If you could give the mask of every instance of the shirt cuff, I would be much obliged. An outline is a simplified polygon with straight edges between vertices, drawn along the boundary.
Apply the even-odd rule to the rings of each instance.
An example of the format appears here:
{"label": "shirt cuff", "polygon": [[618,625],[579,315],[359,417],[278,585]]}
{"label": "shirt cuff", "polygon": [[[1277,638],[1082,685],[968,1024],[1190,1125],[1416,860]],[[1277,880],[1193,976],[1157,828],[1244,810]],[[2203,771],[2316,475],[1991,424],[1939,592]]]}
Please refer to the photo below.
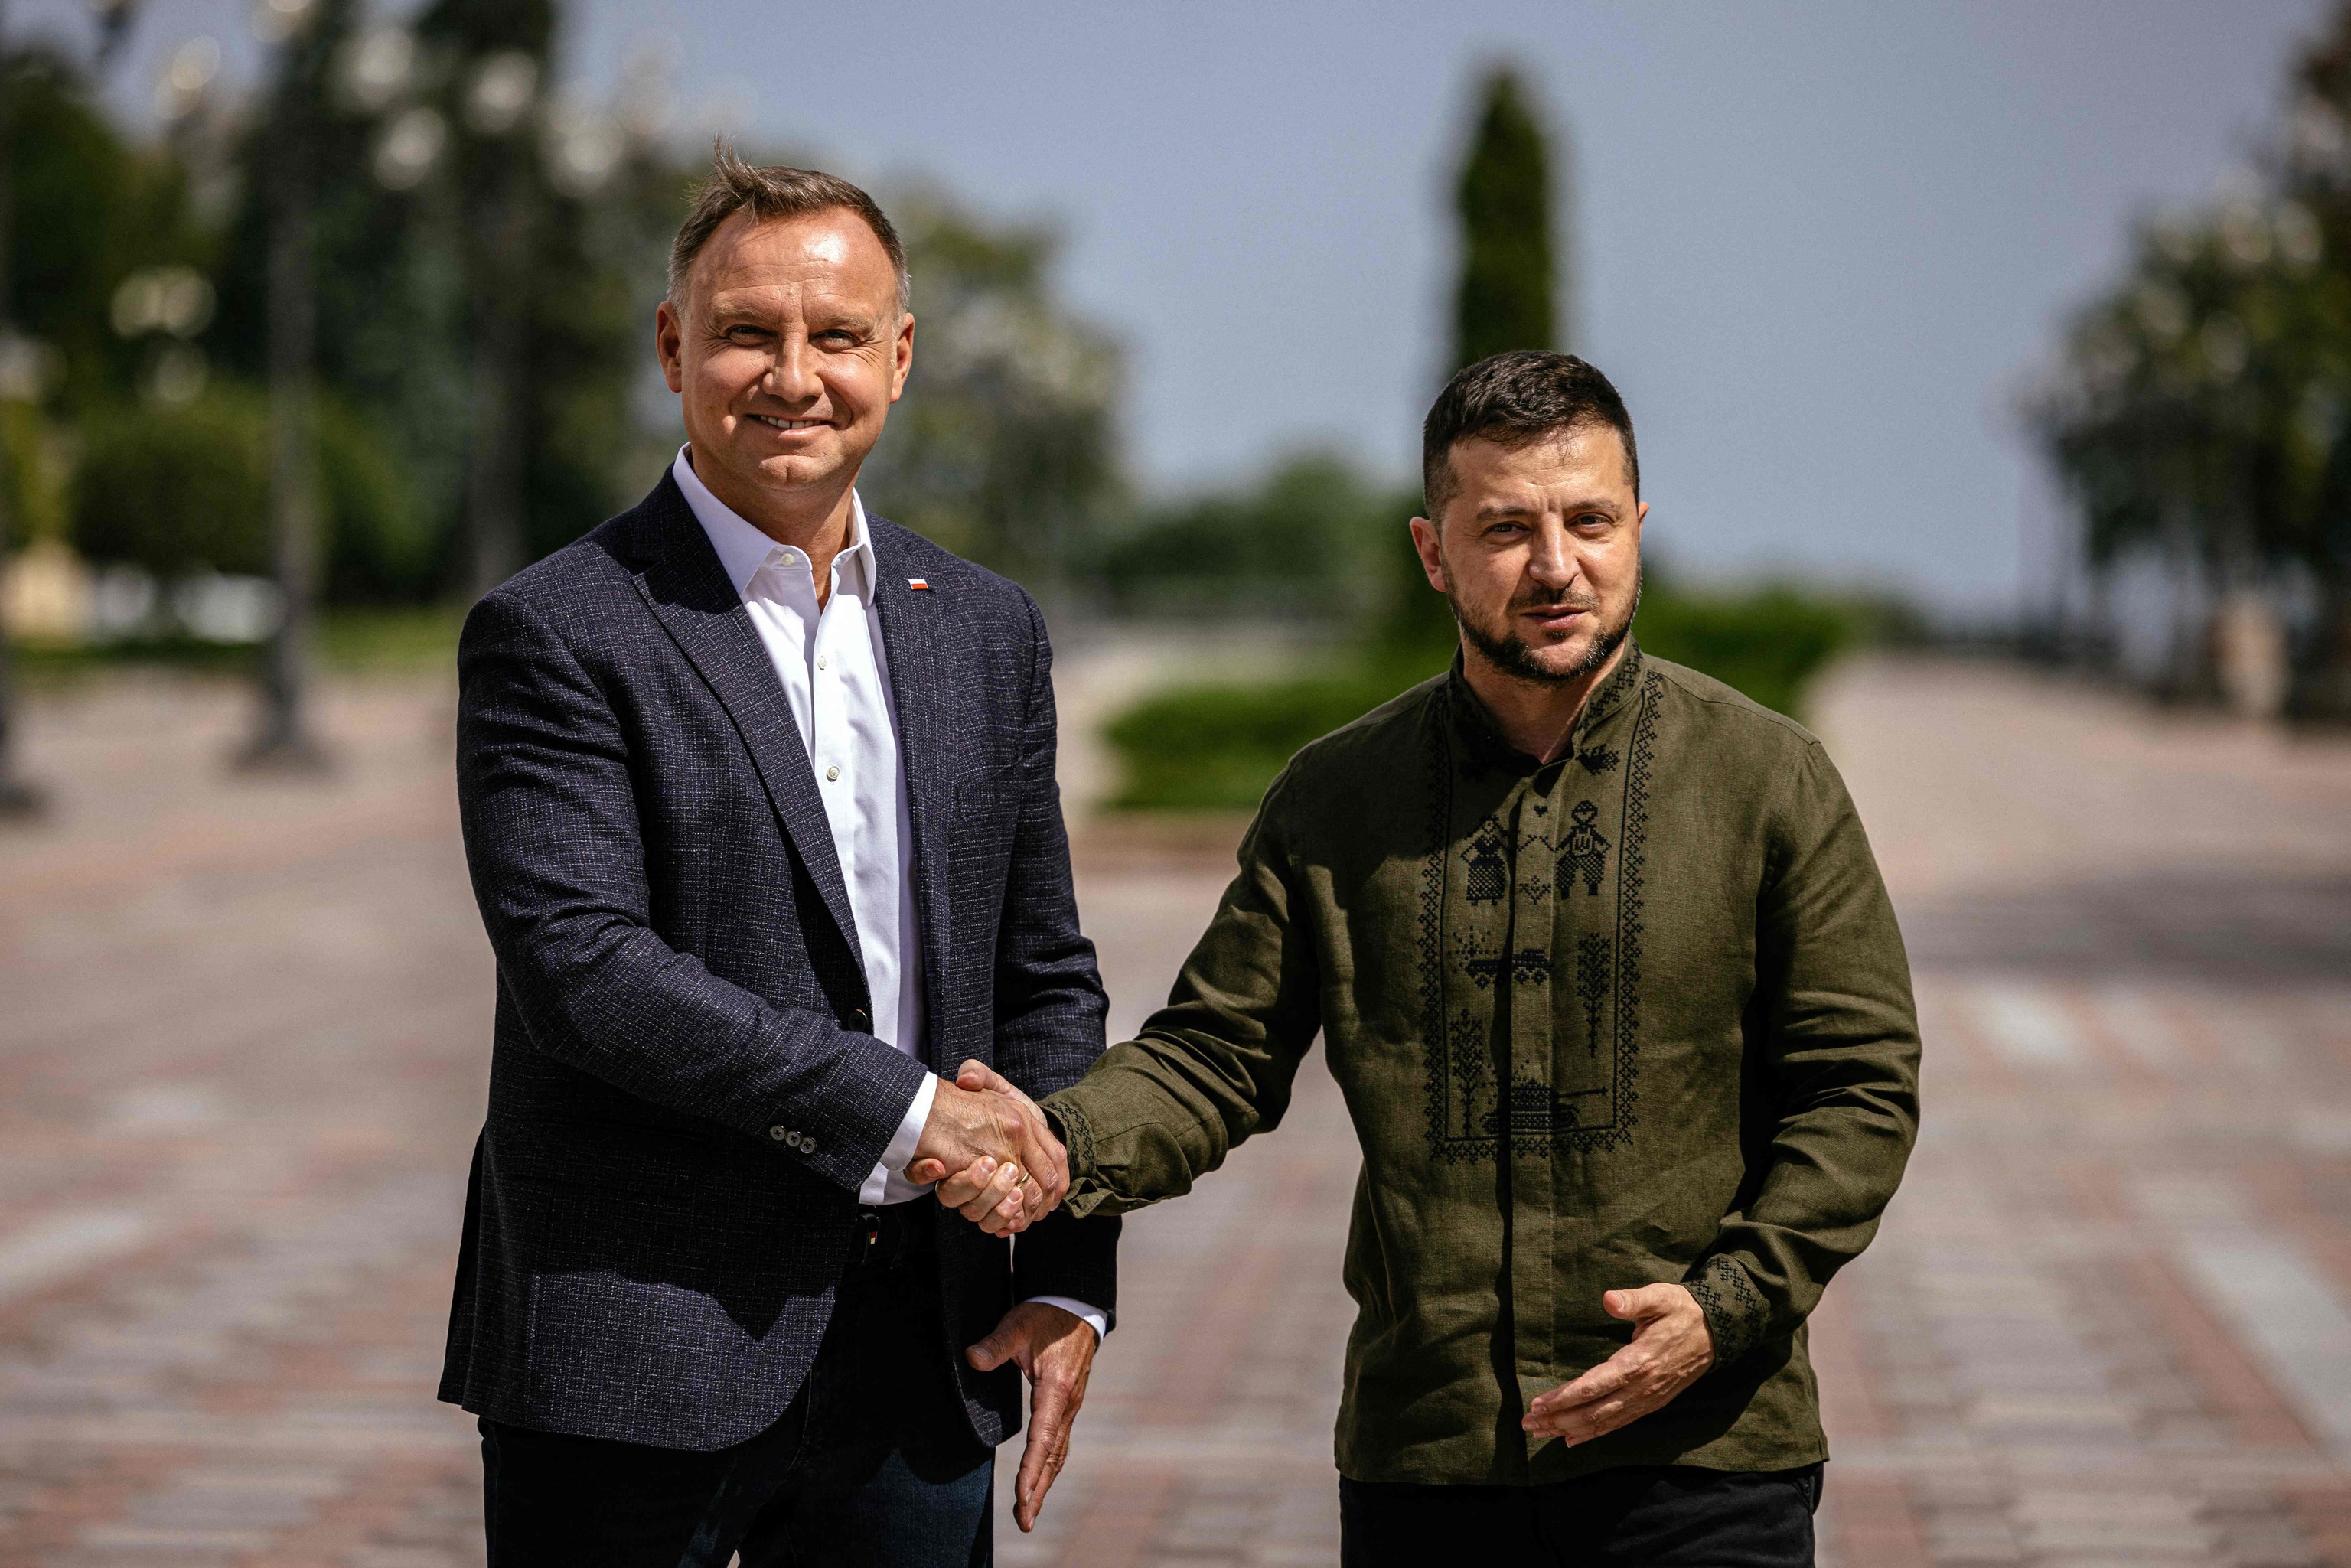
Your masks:
{"label": "shirt cuff", "polygon": [[[893,1180],[914,1159],[940,1082],[937,1074],[925,1072],[897,1130],[858,1193],[859,1202],[872,1207],[884,1203]],[[914,1195],[928,1189],[917,1187]]]}
{"label": "shirt cuff", "polygon": [[1071,1298],[1045,1295],[1028,1298],[1029,1301],[1053,1306],[1080,1318],[1094,1330],[1099,1343],[1107,1335],[1108,1315],[1098,1309]]}

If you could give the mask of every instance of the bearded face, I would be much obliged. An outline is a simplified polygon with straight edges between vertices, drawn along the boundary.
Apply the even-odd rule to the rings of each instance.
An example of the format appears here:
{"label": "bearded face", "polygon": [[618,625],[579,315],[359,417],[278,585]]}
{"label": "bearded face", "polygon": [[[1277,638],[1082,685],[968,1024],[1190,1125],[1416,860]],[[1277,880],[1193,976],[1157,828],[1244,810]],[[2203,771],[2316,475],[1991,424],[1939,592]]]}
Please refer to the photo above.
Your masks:
{"label": "bearded face", "polygon": [[1580,424],[1526,444],[1510,445],[1476,438],[1458,442],[1447,459],[1453,485],[1439,520],[1416,519],[1413,531],[1431,583],[1446,593],[1470,653],[1509,678],[1554,685],[1585,679],[1604,667],[1625,640],[1640,599],[1639,533],[1646,508],[1634,494],[1622,438],[1606,424]]}

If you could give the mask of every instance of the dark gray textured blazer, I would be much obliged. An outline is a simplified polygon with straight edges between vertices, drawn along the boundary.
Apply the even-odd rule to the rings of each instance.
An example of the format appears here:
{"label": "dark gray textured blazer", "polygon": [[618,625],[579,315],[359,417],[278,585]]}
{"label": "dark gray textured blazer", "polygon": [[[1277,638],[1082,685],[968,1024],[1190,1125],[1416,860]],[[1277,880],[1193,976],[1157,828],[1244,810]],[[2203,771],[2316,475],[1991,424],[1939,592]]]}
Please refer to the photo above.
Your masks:
{"label": "dark gray textured blazer", "polygon": [[[901,1120],[925,1067],[873,1038],[855,925],[811,769],[779,682],[730,580],[668,474],[641,504],[507,582],[475,607],[461,637],[457,768],[465,843],[498,977],[488,1113],[473,1165],[441,1397],[511,1425],[679,1448],[711,1450],[755,1436],[782,1415],[810,1367],[858,1231],[856,1195]],[[1019,588],[884,520],[870,518],[877,594],[910,800],[931,1067],[981,1058],[1037,1097],[1076,1082],[1102,1051],[1106,1008],[1091,944],[1080,935],[1057,786],[1050,650],[1036,606]],[[1018,1373],[975,1374],[960,1358],[1017,1298],[1056,1293],[1113,1308],[1115,1223],[1055,1215],[1011,1245],[951,1216],[936,1226],[949,1359],[975,1435],[995,1444],[1019,1428]]]}

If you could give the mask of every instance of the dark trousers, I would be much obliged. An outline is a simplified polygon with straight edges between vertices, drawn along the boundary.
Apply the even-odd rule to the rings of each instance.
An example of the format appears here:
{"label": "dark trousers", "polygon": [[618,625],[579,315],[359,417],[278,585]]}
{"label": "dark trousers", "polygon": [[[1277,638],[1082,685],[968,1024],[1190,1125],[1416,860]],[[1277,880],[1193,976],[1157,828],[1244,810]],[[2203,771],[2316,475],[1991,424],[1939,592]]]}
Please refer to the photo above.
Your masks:
{"label": "dark trousers", "polygon": [[745,1568],[986,1568],[992,1561],[993,1453],[971,1436],[946,1359],[928,1215],[910,1215],[911,1204],[883,1211],[879,1238],[845,1275],[820,1352],[800,1393],[774,1427],[730,1448],[697,1453],[554,1434],[481,1420],[489,1568],[725,1568],[738,1551]]}
{"label": "dark trousers", "polygon": [[1821,1497],[1823,1466],[1816,1464],[1785,1471],[1718,1471],[1687,1467],[1628,1467],[1543,1486],[1423,1485],[1341,1481],[1342,1568],[1424,1568],[1430,1563],[1555,1565],[1559,1568],[1811,1568],[1815,1557],[1813,1516]]}

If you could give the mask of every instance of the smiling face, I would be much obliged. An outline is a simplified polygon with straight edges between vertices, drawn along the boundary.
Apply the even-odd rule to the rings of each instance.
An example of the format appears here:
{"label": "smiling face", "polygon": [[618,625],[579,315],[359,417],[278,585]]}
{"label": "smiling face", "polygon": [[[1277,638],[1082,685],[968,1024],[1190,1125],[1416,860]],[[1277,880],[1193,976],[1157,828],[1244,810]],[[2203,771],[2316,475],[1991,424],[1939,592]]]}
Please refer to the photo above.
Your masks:
{"label": "smiling face", "polygon": [[728,506],[757,525],[828,514],[848,489],[882,432],[889,406],[902,395],[911,366],[914,319],[899,310],[896,276],[880,239],[856,214],[835,208],[789,219],[759,222],[747,207],[721,224],[693,263],[682,305],[664,301],[656,315],[657,347],[670,390],[679,392],[695,473]]}
{"label": "smiling face", "polygon": [[1639,600],[1639,531],[1647,507],[1635,497],[1623,439],[1612,426],[1583,422],[1520,447],[1472,437],[1454,444],[1447,458],[1452,486],[1440,519],[1415,518],[1411,529],[1428,579],[1451,602],[1469,653],[1507,676],[1544,685],[1577,681],[1600,669],[1622,643]]}

